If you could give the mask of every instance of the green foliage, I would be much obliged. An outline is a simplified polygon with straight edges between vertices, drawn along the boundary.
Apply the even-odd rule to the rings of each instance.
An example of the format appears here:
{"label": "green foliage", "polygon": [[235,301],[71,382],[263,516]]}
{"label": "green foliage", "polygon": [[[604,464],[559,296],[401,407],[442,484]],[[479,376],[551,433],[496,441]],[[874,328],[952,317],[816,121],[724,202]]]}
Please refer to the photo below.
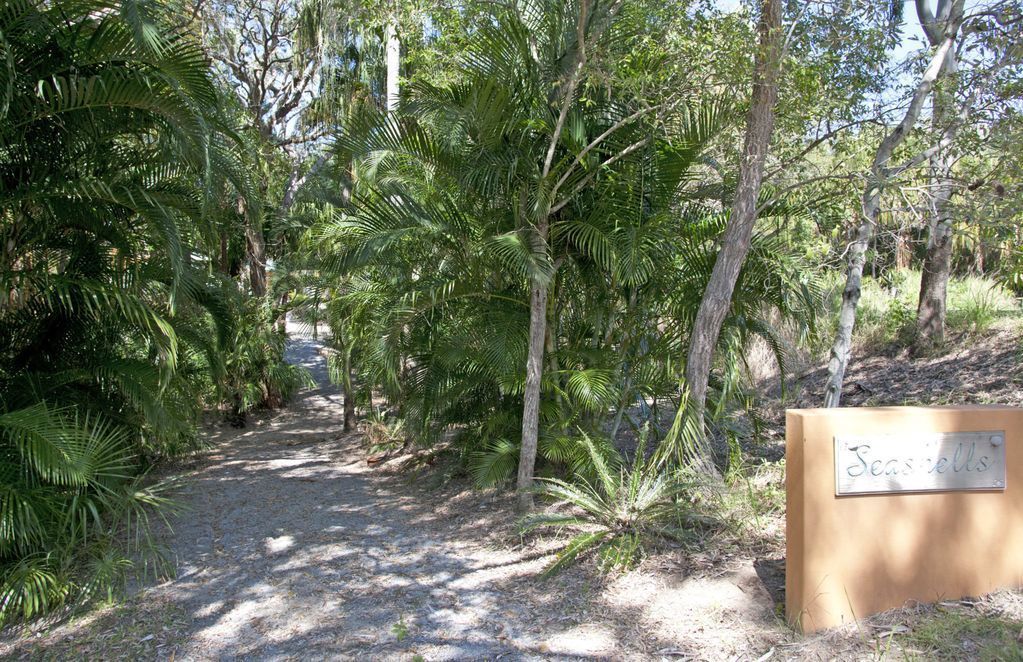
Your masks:
{"label": "green foliage", "polygon": [[145,469],[157,459],[196,448],[195,423],[212,384],[217,344],[232,333],[220,284],[196,257],[214,241],[222,191],[242,194],[249,189],[234,136],[218,115],[218,96],[202,52],[189,36],[167,29],[158,6],[94,1],[49,3],[15,0],[0,11],[3,95],[0,110],[0,624],[112,590],[128,571],[149,568],[143,549],[155,549],[149,536],[149,510],[168,511],[158,486],[145,486]]}
{"label": "green foliage", "polygon": [[[614,446],[609,439],[602,437],[595,438],[565,434],[551,434],[541,437],[538,443],[538,456],[544,460],[551,469],[565,471],[568,475],[581,477],[593,481],[598,473],[591,454],[591,446],[608,466],[617,467],[620,463],[620,458]],[[459,439],[466,449],[468,470],[476,486],[483,488],[492,487],[506,483],[515,475],[518,465],[520,448],[518,443],[502,438],[493,439],[491,435],[479,436],[468,434]]]}
{"label": "green foliage", "polygon": [[97,419],[81,418],[69,410],[54,410],[41,402],[30,407],[0,414],[0,610],[0,624],[14,617],[28,618],[63,604],[69,599],[84,600],[111,589],[134,567],[138,552],[147,553],[146,561],[161,561],[160,550],[151,537],[150,509],[166,513],[170,504],[161,495],[161,485],[144,486],[136,471],[136,462],[126,430]]}
{"label": "green foliage", "polygon": [[646,545],[658,537],[684,541],[687,537],[685,526],[689,509],[687,501],[696,485],[693,481],[659,467],[645,458],[646,434],[645,429],[631,467],[617,469],[607,461],[603,452],[585,435],[580,442],[587,452],[596,477],[592,481],[581,477],[572,482],[554,478],[540,478],[537,493],[555,502],[559,509],[533,514],[522,521],[522,530],[526,532],[542,527],[564,527],[578,531],[557,555],[545,572],[550,575],[574,563],[581,556],[596,550],[602,568],[606,570],[631,568],[642,557]]}
{"label": "green foliage", "polygon": [[[451,84],[418,83],[409,89],[398,117],[369,110],[354,116],[338,137],[338,159],[358,182],[349,205],[328,209],[309,235],[310,251],[328,284],[330,319],[344,331],[333,341],[354,367],[362,383],[375,386],[397,406],[415,443],[433,444],[447,428],[461,429],[461,452],[479,484],[501,483],[512,471],[520,432],[530,283],[546,283],[551,297],[547,323],[550,332],[541,387],[541,456],[552,469],[569,470],[586,455],[566,440],[566,429],[581,427],[594,438],[603,437],[609,417],[634,427],[643,423],[623,414],[638,402],[678,397],[679,364],[726,218],[717,199],[707,199],[705,153],[740,114],[722,99],[693,97],[670,101],[655,114],[622,77],[656,75],[657,61],[627,57],[644,29],[642,12],[627,12],[613,20],[580,84],[579,101],[566,110],[564,131],[557,133],[559,110],[550,97],[564,74],[559,67],[575,42],[575,5],[538,1],[524,14],[499,9],[474,35]],[[755,336],[765,338],[783,363],[786,350],[770,322],[774,314],[809,335],[820,303],[812,269],[777,236],[757,235],[720,343],[726,364],[713,395],[719,410],[735,407],[746,348]],[[780,225],[805,213],[800,207],[777,201],[765,201],[763,217]],[[541,239],[538,214],[549,220],[549,238]],[[728,181],[716,183],[716,195],[728,195]],[[654,415],[644,404],[644,421]],[[550,154],[550,174],[542,176]]]}
{"label": "green foliage", "polygon": [[[920,271],[908,270],[887,272],[882,280],[864,276],[857,318],[856,335],[857,341],[868,347],[882,347],[893,343],[899,346],[909,346],[916,337],[916,311],[920,280]],[[949,283],[947,298],[947,325],[950,332],[969,335],[985,331],[1000,320],[1019,317],[1022,312],[1018,300],[1003,286],[990,277],[967,276],[952,278]],[[833,313],[838,309],[843,284],[836,279],[829,289],[828,299]]]}
{"label": "green foliage", "polygon": [[316,386],[310,374],[304,367],[290,364],[284,361],[286,336],[275,324],[277,313],[265,300],[240,298],[237,302],[238,309],[233,317],[235,324],[233,333],[217,353],[221,364],[217,373],[217,386],[220,400],[231,407],[229,417],[234,425],[243,425],[246,413],[257,408],[275,408],[285,405],[300,388]]}
{"label": "green foliage", "polygon": [[404,619],[404,615],[401,615],[398,621],[392,625],[391,632],[399,643],[405,639],[408,636],[409,632],[408,626]]}

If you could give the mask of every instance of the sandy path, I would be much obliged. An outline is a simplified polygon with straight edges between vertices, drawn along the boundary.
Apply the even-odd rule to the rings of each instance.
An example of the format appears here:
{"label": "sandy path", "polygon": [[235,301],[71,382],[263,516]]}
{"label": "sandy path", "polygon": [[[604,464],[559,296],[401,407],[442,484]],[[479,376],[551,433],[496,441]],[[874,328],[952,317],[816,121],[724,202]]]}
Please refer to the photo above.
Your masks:
{"label": "sandy path", "polygon": [[641,571],[604,579],[586,563],[549,579],[539,579],[552,541],[519,544],[507,491],[482,493],[454,484],[441,489],[429,486],[443,473],[435,469],[419,475],[368,468],[359,434],[341,432],[341,397],[328,383],[325,363],[314,340],[294,333],[287,359],[310,368],[320,387],[303,392],[287,410],[238,430],[220,426],[210,437],[214,447],[181,476],[182,486],[175,498],[189,509],[176,518],[168,542],[178,568],[176,579],[145,588],[124,603],[93,610],[69,622],[35,625],[18,636],[0,636],[0,659],[157,659],[161,660],[410,659],[755,659],[788,636],[773,615],[773,605],[750,560],[726,564],[708,576],[688,576],[684,555],[653,558]]}
{"label": "sandy path", "polygon": [[536,642],[520,621],[528,606],[518,604],[506,583],[523,573],[534,574],[538,563],[474,543],[472,533],[434,509],[424,493],[399,478],[374,473],[366,464],[358,435],[340,432],[341,397],[327,383],[326,368],[315,341],[299,337],[291,342],[288,359],[307,366],[321,386],[305,393],[286,412],[236,433],[226,429],[203,467],[188,477],[181,498],[192,510],[176,523],[173,550],[180,562],[177,580],[149,590],[150,598],[170,601],[191,616],[177,656],[193,659],[255,657],[267,659],[354,656],[392,657],[419,654],[428,659],[528,656]]}

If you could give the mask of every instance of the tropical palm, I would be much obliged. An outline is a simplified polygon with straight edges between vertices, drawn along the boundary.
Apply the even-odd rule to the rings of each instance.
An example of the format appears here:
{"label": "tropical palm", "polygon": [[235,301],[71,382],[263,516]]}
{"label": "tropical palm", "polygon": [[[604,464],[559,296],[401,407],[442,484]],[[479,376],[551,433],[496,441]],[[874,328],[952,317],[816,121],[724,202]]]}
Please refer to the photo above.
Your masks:
{"label": "tropical palm", "polygon": [[686,501],[696,486],[696,482],[659,467],[645,458],[645,451],[648,428],[644,428],[632,466],[625,469],[619,457],[617,465],[608,462],[608,458],[588,436],[581,436],[581,444],[589,456],[595,474],[592,479],[576,477],[572,482],[555,478],[540,478],[537,494],[556,503],[549,510],[526,517],[521,524],[523,533],[546,527],[574,529],[578,531],[560,551],[544,573],[552,574],[575,562],[579,557],[596,549],[604,569],[631,568],[641,557],[645,546],[658,537],[681,541],[686,540],[691,513]]}
{"label": "tropical palm", "polygon": [[234,333],[218,280],[201,254],[216,241],[223,192],[247,192],[240,144],[216,113],[220,102],[201,52],[189,38],[171,31],[152,5],[91,0],[55,3],[13,0],[0,10],[0,256],[0,620],[19,614],[25,617],[108,586],[132,563],[113,543],[127,526],[134,533],[146,517],[142,506],[163,504],[155,492],[137,483],[153,459],[195,446],[194,423],[211,386],[218,344]]}
{"label": "tropical palm", "polygon": [[[579,102],[568,104],[562,131],[549,93],[565,76],[559,65],[573,45],[576,5],[536,1],[496,15],[492,26],[480,29],[455,83],[441,87],[419,83],[408,93],[400,118],[365,112],[337,139],[342,160],[351,161],[364,182],[349,208],[340,209],[315,229],[315,243],[325,271],[359,277],[373,293],[375,312],[362,356],[423,442],[456,425],[482,482],[493,482],[515,468],[509,460],[518,448],[528,340],[530,288],[541,282],[550,291],[541,393],[541,454],[553,459],[579,456],[556,450],[574,425],[600,434],[611,410],[620,416],[634,403],[678,394],[679,359],[714,259],[714,241],[724,225],[720,207],[703,199],[701,154],[733,115],[723,103],[680,100],[655,109],[608,85],[609,76],[582,81]],[[805,322],[814,294],[800,265],[778,242],[761,237],[743,276],[723,340],[728,367],[719,394],[722,408],[731,401],[744,347],[753,335],[763,335],[781,349],[766,320],[767,306]],[[606,57],[629,46],[628,21],[613,22]],[[547,209],[548,236],[536,229],[538,208]],[[765,215],[793,213],[777,205]]]}

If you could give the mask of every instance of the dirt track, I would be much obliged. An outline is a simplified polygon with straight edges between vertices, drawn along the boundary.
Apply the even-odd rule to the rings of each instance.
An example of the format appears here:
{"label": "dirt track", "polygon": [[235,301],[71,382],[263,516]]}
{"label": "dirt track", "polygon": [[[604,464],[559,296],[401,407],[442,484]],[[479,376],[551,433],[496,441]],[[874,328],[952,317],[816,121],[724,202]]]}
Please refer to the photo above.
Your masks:
{"label": "dirt track", "polygon": [[212,448],[181,475],[183,485],[176,498],[189,509],[177,518],[168,540],[179,570],[174,580],[146,588],[120,606],[95,609],[71,622],[48,628],[36,624],[30,639],[0,641],[0,657],[65,659],[70,656],[94,659],[416,659],[569,659],[754,658],[789,636],[774,617],[772,603],[750,560],[719,563],[711,576],[691,576],[670,557],[660,557],[653,566],[620,577],[602,577],[587,563],[549,580],[538,578],[554,542],[533,540],[524,545],[517,536],[508,492],[481,493],[458,485],[435,489],[406,473],[368,466],[360,434],[340,431],[341,396],[328,383],[319,343],[297,334],[289,346],[288,360],[307,366],[321,386],[304,392],[284,413],[254,420],[242,431],[221,425],[211,432]]}

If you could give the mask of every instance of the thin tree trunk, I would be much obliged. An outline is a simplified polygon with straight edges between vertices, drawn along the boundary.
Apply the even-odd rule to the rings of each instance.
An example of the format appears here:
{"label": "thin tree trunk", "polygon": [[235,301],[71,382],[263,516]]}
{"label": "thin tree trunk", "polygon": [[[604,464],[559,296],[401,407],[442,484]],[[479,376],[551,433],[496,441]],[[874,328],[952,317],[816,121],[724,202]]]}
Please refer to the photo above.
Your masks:
{"label": "thin tree trunk", "polygon": [[250,221],[246,226],[246,236],[248,252],[249,282],[253,296],[260,297],[266,295],[267,284],[265,243],[261,228],[257,227]]}
{"label": "thin tree trunk", "polygon": [[[287,332],[287,313],[286,310],[279,316],[277,321],[278,331],[283,334]],[[289,302],[290,298],[290,292],[286,292],[281,295],[280,305],[282,309],[286,309]]]}
{"label": "thin tree trunk", "polygon": [[267,287],[266,264],[266,246],[260,219],[256,218],[249,212],[245,198],[240,195],[237,199],[237,211],[244,218],[245,224],[246,250],[246,259],[250,286],[253,296],[260,297],[265,295]]}
{"label": "thin tree trunk", "polygon": [[524,511],[533,508],[533,497],[531,492],[538,440],[538,427],[541,383],[547,316],[548,284],[544,283],[536,283],[531,288],[530,307],[529,343],[528,347],[520,455],[517,478],[518,502],[519,509]]}
{"label": "thin tree trunk", "polygon": [[400,41],[397,32],[397,20],[393,16],[388,22],[385,28],[386,80],[385,88],[386,96],[386,109],[389,115],[398,109],[399,101]]}
{"label": "thin tree trunk", "polygon": [[[942,344],[944,340],[948,280],[950,275],[951,265],[953,220],[949,204],[953,191],[951,143],[955,133],[954,105],[954,78],[958,71],[955,49],[949,49],[932,95],[933,101],[932,124],[937,134],[945,132],[947,123],[953,123],[948,129],[948,137],[930,159],[932,197],[927,250],[923,265],[917,315],[917,350]],[[932,47],[940,43],[943,32],[935,21],[948,20],[951,12],[962,13],[962,1],[938,0],[937,19],[928,12],[925,0],[917,0],[918,17]],[[949,84],[943,87],[942,81]]]}
{"label": "thin tree trunk", "polygon": [[351,373],[352,364],[351,359],[351,349],[347,348],[343,351],[342,380],[343,410],[343,431],[350,431],[354,428],[355,420],[355,396]]}
{"label": "thin tree trunk", "polygon": [[[521,510],[530,510],[533,504],[532,488],[539,431],[540,390],[542,377],[547,318],[548,282],[533,280],[530,291],[530,322],[523,410],[521,443],[517,479],[518,505]],[[551,185],[550,176],[558,143],[587,61],[587,39],[597,40],[622,6],[621,0],[614,0],[597,21],[590,23],[591,0],[581,0],[579,7],[576,35],[575,50],[566,59],[568,80],[552,87],[550,99],[552,103],[560,103],[559,113],[546,154],[538,185],[542,187]],[[537,217],[535,228],[539,242],[547,251],[551,210],[549,201],[548,208]],[[558,267],[555,260],[554,271]]]}
{"label": "thin tree trunk", "polygon": [[895,262],[897,270],[904,270],[910,268],[912,254],[910,248],[911,243],[908,228],[903,227],[896,231],[895,246]]}
{"label": "thin tree trunk", "polygon": [[[783,45],[781,0],[764,0],[759,28],[760,44],[757,56],[751,106],[747,119],[747,127],[737,189],[728,222],[709,282],[703,295],[690,337],[685,376],[686,384],[696,415],[703,417],[713,354],[724,320],[729,310],[736,282],[750,247],[766,157],[774,124],[774,108],[778,93],[777,86]],[[707,468],[713,467],[709,446],[703,443],[699,460]]]}
{"label": "thin tree trunk", "polygon": [[881,195],[888,181],[892,170],[888,165],[894,151],[905,139],[916,124],[925,101],[932,89],[948,52],[953,46],[959,25],[957,20],[946,31],[946,37],[936,51],[916,88],[901,122],[885,136],[878,148],[871,167],[870,178],[865,188],[861,205],[862,217],[847,251],[846,283],[843,292],[836,336],[830,352],[828,368],[829,372],[824,395],[824,407],[836,407],[840,405],[845,372],[850,358],[857,306],[861,293],[861,285],[866,252],[881,211]]}

